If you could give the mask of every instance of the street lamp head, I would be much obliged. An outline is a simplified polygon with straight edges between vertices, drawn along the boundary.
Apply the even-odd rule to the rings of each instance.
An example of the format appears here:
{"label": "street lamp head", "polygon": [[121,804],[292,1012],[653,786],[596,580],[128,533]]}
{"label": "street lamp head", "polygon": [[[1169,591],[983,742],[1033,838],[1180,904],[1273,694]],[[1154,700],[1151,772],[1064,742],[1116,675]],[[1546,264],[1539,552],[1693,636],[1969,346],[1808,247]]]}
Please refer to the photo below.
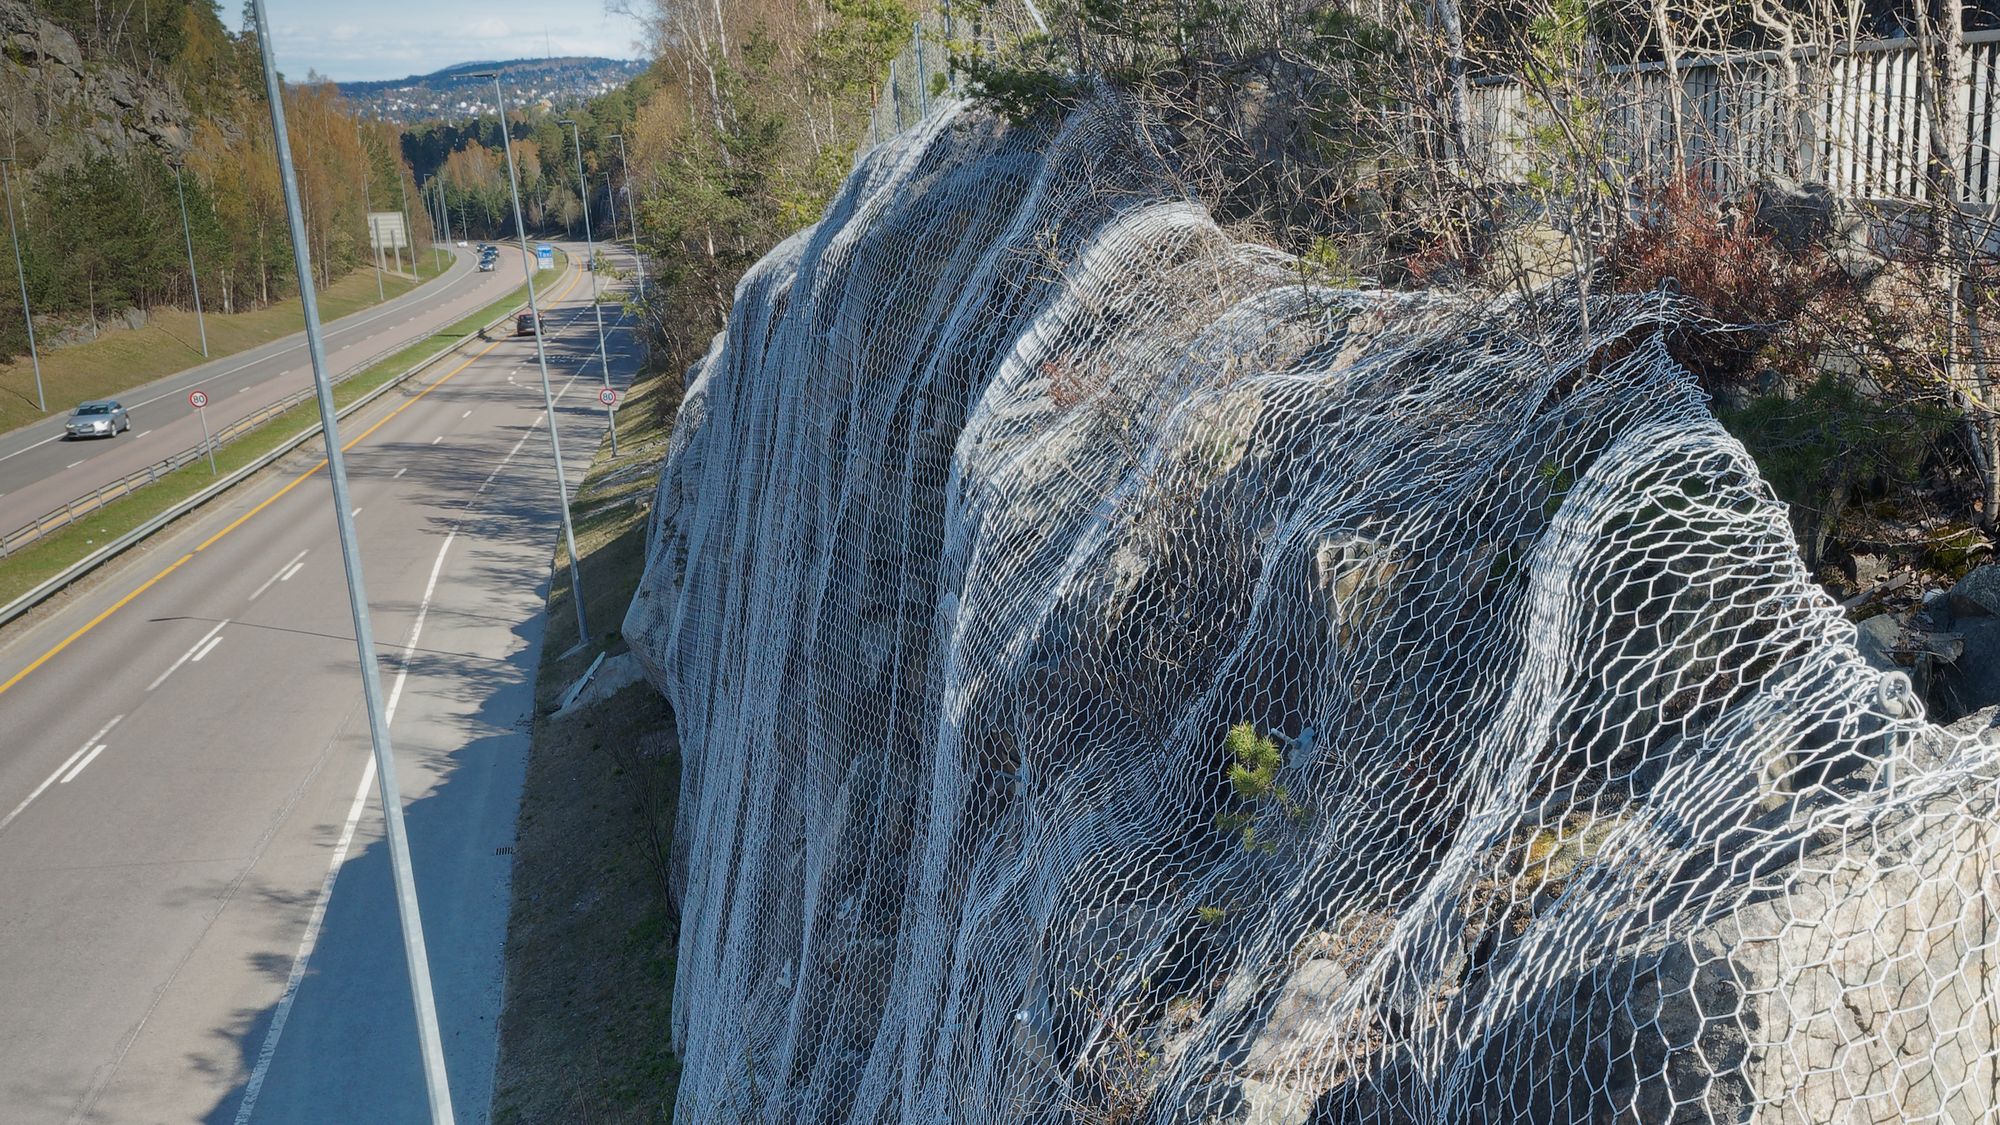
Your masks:
{"label": "street lamp head", "polygon": [[577,122],[573,119],[569,118],[557,118],[556,123],[560,125],[573,127],[577,126]]}
{"label": "street lamp head", "polygon": [[498,78],[501,72],[497,71],[481,71],[479,72],[471,72],[463,74],[462,77],[474,79]]}

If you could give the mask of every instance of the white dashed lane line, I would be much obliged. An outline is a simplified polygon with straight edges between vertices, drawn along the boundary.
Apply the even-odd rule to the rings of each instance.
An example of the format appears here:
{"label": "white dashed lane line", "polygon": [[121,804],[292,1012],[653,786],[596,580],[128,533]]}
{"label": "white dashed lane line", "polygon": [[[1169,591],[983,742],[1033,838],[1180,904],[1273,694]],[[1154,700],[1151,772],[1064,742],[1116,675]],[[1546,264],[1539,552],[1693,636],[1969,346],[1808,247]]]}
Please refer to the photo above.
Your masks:
{"label": "white dashed lane line", "polygon": [[280,582],[287,581],[302,568],[304,558],[308,551],[302,550],[261,585],[250,597],[249,601],[254,601],[274,584]]}
{"label": "white dashed lane line", "polygon": [[[0,831],[2,831],[51,785],[68,781],[105,747],[101,741],[123,718],[122,714],[113,718],[58,767],[26,798],[11,810],[4,818],[0,818]],[[82,765],[78,764],[78,759],[83,759]]]}
{"label": "white dashed lane line", "polygon": [[146,690],[150,692],[158,688],[163,682],[183,665],[191,660],[198,661],[219,643],[221,630],[230,623],[228,618],[218,623],[194,645],[148,686]]}

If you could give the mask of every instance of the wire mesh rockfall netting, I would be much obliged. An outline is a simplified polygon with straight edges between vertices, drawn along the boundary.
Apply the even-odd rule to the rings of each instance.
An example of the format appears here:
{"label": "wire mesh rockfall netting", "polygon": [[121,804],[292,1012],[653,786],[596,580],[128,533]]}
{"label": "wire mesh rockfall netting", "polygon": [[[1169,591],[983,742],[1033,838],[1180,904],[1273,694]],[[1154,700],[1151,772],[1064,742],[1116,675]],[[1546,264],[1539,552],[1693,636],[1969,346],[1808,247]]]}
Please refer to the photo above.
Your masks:
{"label": "wire mesh rockfall netting", "polygon": [[646,579],[624,631],[677,712],[684,762],[675,889],[682,909],[675,1020],[681,1122],[1479,1122],[1970,1121],[2000,1103],[1995,745],[1926,723],[1905,682],[1864,665],[1841,613],[1801,568],[1781,507],[1661,344],[1680,314],[1666,298],[1580,297],[1560,289],[1492,301],[1328,287],[1282,254],[1232,241],[1178,191],[1126,111],[1103,99],[1042,127],[951,108],[866,156],[824,220],[772,253],[741,285],[728,331],[695,370],[658,495]]}

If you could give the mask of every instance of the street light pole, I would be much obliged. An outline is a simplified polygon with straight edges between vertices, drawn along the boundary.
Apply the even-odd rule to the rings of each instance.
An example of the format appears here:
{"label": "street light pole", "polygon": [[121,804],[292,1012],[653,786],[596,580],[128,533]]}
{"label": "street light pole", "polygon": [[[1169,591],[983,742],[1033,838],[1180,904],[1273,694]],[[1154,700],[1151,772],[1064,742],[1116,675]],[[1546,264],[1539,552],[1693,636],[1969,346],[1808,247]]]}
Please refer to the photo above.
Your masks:
{"label": "street light pole", "polygon": [[622,133],[611,136],[619,143],[620,163],[625,175],[625,188],[628,204],[628,225],[632,241],[637,282],[637,295],[641,306],[645,301],[645,272],[639,246],[636,225],[636,209],[633,203],[631,192],[631,174]]}
{"label": "street light pole", "polygon": [[191,238],[191,230],[185,198],[183,179],[184,166],[178,162],[173,165],[176,176],[176,184],[184,230],[184,234],[202,353],[205,359],[210,355],[205,332],[205,319],[202,307],[197,272]]}
{"label": "street light pole", "polygon": [[454,1120],[426,950],[387,719],[383,704],[377,659],[333,396],[319,319],[298,186],[287,133],[282,86],[278,75],[265,0],[251,0],[304,316],[304,323],[325,447],[325,451],[369,725],[374,766],[377,776],[431,1118],[434,1125],[450,1125]]}
{"label": "street light pole", "polygon": [[[583,220],[586,234],[586,265],[591,278],[591,300],[598,335],[602,385],[607,388],[611,386],[608,368],[608,350],[606,345],[594,256],[594,240],[591,228],[587,178],[582,157],[579,126],[574,119],[558,119],[558,125],[566,125],[570,128],[576,152]],[[611,453],[614,458],[618,456],[615,414],[611,405],[606,404]]]}
{"label": "street light pole", "polygon": [[4,189],[9,229],[23,306],[24,318],[36,385],[38,412],[47,413],[41,373],[23,262],[15,220],[8,169],[14,162],[14,157],[0,157],[0,189]]}
{"label": "street light pole", "polygon": [[592,637],[586,625],[584,601],[569,505],[567,482],[560,447],[558,418],[549,380],[542,321],[534,278],[536,264],[526,238],[515,165],[512,157],[510,132],[506,120],[506,109],[499,71],[467,74],[469,78],[492,78],[495,84],[498,119],[508,171],[514,218],[523,259],[539,369],[559,493],[561,521],[567,548],[574,606],[579,632],[579,645],[587,645]]}
{"label": "street light pole", "polygon": [[414,281],[418,268],[414,245],[414,240],[409,221],[409,214],[407,206],[407,193],[402,180],[400,167],[398,167],[396,177],[400,202],[400,213],[403,223],[403,240],[410,244],[412,251],[411,274]]}

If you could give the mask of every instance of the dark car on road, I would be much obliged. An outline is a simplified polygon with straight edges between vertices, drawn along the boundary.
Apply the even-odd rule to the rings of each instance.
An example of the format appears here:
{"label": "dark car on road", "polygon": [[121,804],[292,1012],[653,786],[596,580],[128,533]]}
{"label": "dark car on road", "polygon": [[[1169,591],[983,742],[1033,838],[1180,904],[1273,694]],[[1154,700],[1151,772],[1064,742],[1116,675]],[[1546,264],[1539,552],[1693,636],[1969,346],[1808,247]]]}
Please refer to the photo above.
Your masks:
{"label": "dark car on road", "polygon": [[114,400],[95,400],[85,402],[76,407],[65,424],[66,437],[113,437],[132,428],[126,407]]}
{"label": "dark car on road", "polygon": [[[536,329],[535,317],[532,312],[518,314],[516,322],[515,336],[521,336],[536,335]],[[547,326],[543,324],[544,331]]]}

